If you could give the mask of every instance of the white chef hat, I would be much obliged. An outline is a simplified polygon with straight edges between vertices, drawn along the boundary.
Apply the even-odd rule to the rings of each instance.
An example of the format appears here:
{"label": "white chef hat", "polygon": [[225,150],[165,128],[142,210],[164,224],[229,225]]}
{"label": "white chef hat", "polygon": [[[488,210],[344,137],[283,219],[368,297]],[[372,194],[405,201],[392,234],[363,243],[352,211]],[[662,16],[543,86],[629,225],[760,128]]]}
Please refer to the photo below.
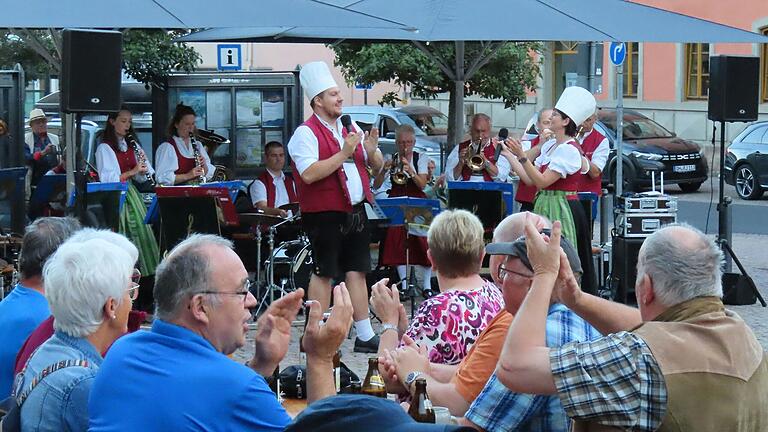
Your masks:
{"label": "white chef hat", "polygon": [[308,63],[301,68],[300,75],[300,83],[307,97],[311,100],[320,93],[330,88],[338,86],[333,77],[326,63],[321,61],[317,61]]}
{"label": "white chef hat", "polygon": [[557,109],[565,114],[573,120],[576,126],[580,125],[596,111],[596,101],[591,92],[581,87],[576,86],[566,87],[561,95],[555,107]]}

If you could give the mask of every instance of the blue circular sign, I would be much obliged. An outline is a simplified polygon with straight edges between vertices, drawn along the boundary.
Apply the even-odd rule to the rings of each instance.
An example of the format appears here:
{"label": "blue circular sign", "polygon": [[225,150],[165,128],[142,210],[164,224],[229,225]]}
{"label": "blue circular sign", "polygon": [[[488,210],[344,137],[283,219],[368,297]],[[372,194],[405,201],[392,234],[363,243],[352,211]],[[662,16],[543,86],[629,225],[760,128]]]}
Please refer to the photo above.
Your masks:
{"label": "blue circular sign", "polygon": [[626,58],[626,44],[623,42],[611,42],[609,49],[609,56],[612,63],[617,66],[623,64]]}

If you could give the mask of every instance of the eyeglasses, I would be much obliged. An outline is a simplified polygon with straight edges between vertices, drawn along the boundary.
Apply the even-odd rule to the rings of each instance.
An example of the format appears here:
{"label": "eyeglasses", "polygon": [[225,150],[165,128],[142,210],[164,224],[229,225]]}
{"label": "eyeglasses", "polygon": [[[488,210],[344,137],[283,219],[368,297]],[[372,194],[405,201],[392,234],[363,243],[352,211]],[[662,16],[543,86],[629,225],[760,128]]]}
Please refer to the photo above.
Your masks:
{"label": "eyeglasses", "polygon": [[140,285],[139,282],[141,278],[141,273],[139,269],[134,269],[131,277],[131,281],[129,286],[126,290],[129,294],[129,298],[133,301],[137,299],[138,297]]}
{"label": "eyeglasses", "polygon": [[196,294],[226,295],[242,296],[242,301],[244,305],[250,292],[250,288],[252,284],[250,280],[246,279],[246,280],[241,291],[232,292],[214,291],[201,291]]}
{"label": "eyeglasses", "polygon": [[532,279],[534,275],[530,275],[519,272],[506,268],[501,265],[500,264],[498,274],[499,272],[499,279],[504,280],[508,274],[513,274],[525,279]]}

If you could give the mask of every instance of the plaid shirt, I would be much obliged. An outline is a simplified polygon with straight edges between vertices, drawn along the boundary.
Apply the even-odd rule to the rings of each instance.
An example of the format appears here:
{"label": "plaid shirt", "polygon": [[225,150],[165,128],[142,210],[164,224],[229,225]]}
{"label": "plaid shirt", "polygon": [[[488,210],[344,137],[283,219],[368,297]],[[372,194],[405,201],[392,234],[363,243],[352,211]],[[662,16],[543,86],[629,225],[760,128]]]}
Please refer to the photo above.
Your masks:
{"label": "plaid shirt", "polygon": [[562,405],[569,417],[636,431],[654,431],[659,427],[667,408],[667,390],[662,372],[645,341],[633,333],[619,332],[591,342],[571,343],[550,352],[551,369]]}
{"label": "plaid shirt", "polygon": [[[465,415],[468,420],[488,431],[510,431],[514,430],[564,432],[568,430],[568,420],[557,396],[548,396],[513,393],[502,384],[494,373],[480,394],[472,404]],[[554,303],[549,309],[546,324],[546,343],[548,347],[559,347],[569,342],[593,340],[601,336],[599,332],[563,305]]]}

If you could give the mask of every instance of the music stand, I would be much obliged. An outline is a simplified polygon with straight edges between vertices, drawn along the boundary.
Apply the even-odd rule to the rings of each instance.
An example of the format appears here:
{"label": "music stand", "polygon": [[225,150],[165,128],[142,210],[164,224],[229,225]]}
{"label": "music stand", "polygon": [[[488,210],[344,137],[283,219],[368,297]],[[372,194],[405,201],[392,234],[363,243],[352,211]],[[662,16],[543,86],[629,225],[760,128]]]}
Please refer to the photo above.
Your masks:
{"label": "music stand", "polygon": [[385,226],[403,226],[406,231],[405,251],[406,261],[406,279],[404,287],[411,301],[411,315],[415,314],[415,288],[413,284],[413,269],[410,264],[409,236],[426,237],[429,226],[434,218],[441,210],[439,200],[433,199],[406,197],[381,198],[375,201],[389,221]]}
{"label": "music stand", "polygon": [[26,167],[0,169],[0,232],[7,230],[17,234],[23,235],[25,223],[24,206],[25,191]]}
{"label": "music stand", "polygon": [[493,230],[504,218],[514,212],[514,186],[508,183],[455,181],[447,182],[448,190],[448,207],[468,210],[477,216],[481,220],[487,237],[490,238]]}
{"label": "music stand", "polygon": [[[117,182],[103,183],[95,182],[86,184],[85,203],[85,217],[82,222],[87,226],[95,228],[109,229],[113,231],[117,232],[119,228],[120,213],[124,204],[128,188],[128,182]],[[69,199],[68,206],[73,206],[76,199],[77,189],[73,189]]]}
{"label": "music stand", "polygon": [[43,176],[38,183],[30,199],[29,206],[29,217],[33,220],[41,215],[46,206],[52,203],[56,203],[66,206],[66,174],[53,174]]}

